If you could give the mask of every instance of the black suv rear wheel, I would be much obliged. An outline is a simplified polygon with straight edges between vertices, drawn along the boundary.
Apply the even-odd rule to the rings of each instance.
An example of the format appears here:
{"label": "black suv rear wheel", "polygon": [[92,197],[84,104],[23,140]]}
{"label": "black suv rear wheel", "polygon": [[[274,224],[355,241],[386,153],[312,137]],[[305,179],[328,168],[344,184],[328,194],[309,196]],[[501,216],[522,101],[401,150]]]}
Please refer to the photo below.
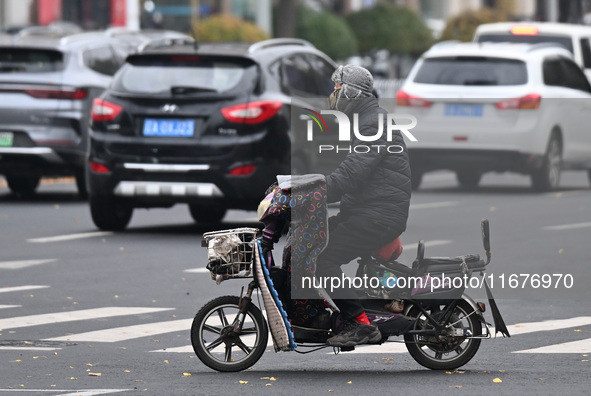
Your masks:
{"label": "black suv rear wheel", "polygon": [[18,194],[22,196],[30,196],[34,194],[39,184],[40,180],[40,176],[18,176],[6,175],[6,180],[9,188],[13,193]]}
{"label": "black suv rear wheel", "polygon": [[225,207],[216,205],[208,205],[190,204],[189,209],[191,216],[195,222],[200,223],[214,224],[221,222],[226,213],[227,209]]}
{"label": "black suv rear wheel", "polygon": [[117,231],[125,229],[130,221],[133,213],[133,209],[130,205],[117,201],[114,197],[100,196],[90,196],[89,201],[91,214],[93,222],[99,229],[111,231]]}

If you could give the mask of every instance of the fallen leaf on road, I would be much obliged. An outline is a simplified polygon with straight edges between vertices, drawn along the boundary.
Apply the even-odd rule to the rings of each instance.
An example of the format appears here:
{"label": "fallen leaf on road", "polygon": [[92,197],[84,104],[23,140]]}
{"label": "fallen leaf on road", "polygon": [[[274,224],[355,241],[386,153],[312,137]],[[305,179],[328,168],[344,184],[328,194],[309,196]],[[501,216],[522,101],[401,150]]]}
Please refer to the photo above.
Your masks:
{"label": "fallen leaf on road", "polygon": [[70,380],[77,380],[77,378],[75,377],[70,377]]}
{"label": "fallen leaf on road", "polygon": [[239,383],[242,384],[246,384],[249,382],[247,381],[239,380]]}
{"label": "fallen leaf on road", "polygon": [[186,372],[182,374],[184,375],[182,376],[191,376],[191,373]]}
{"label": "fallen leaf on road", "polygon": [[97,373],[89,372],[88,375],[90,376],[94,376],[99,377],[103,375],[101,373]]}
{"label": "fallen leaf on road", "polygon": [[498,383],[502,383],[502,380],[500,378],[496,378],[492,380],[494,381],[492,382]]}
{"label": "fallen leaf on road", "polygon": [[169,364],[169,361],[168,360],[164,360],[165,365],[166,364]]}
{"label": "fallen leaf on road", "polygon": [[125,373],[129,373],[132,371],[128,370],[124,370]]}
{"label": "fallen leaf on road", "polygon": [[275,381],[278,380],[274,377],[270,377],[269,380],[271,381]]}

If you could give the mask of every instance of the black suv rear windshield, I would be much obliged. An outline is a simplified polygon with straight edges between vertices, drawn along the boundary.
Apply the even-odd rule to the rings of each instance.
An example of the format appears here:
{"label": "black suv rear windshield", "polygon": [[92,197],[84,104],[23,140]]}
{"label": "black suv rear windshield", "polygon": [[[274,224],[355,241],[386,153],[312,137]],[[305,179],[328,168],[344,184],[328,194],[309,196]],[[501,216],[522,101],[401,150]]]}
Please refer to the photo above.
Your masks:
{"label": "black suv rear windshield", "polygon": [[55,50],[41,49],[35,49],[11,47],[0,47],[0,73],[17,73],[19,72],[34,73],[59,71],[64,68],[63,53]]}
{"label": "black suv rear windshield", "polygon": [[508,59],[480,57],[444,57],[436,58],[426,59],[415,77],[414,82],[418,83],[452,85],[499,85],[503,86],[512,85],[519,85],[527,83],[527,71],[525,63],[521,61]]}
{"label": "black suv rear windshield", "polygon": [[242,90],[249,89],[256,76],[256,68],[253,62],[243,58],[221,57],[208,57],[196,55],[141,55],[128,58],[127,64],[117,75],[113,83],[114,91],[138,94],[173,95],[189,95],[209,92],[214,93],[222,93],[234,90],[242,83],[247,84]]}
{"label": "black suv rear windshield", "polygon": [[573,48],[572,39],[567,36],[541,34],[533,35],[516,35],[509,33],[504,34],[500,33],[498,34],[484,34],[478,37],[478,42],[503,42],[520,43],[537,44],[547,42],[557,43],[561,45],[572,53],[573,53]]}

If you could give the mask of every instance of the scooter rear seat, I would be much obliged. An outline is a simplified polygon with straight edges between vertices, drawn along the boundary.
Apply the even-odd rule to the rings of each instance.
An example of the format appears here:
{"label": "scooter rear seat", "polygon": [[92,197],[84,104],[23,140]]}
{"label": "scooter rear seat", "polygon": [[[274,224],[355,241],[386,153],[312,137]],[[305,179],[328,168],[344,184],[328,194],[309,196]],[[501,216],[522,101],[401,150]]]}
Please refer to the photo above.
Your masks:
{"label": "scooter rear seat", "polygon": [[481,260],[479,255],[464,255],[466,256],[448,257],[438,257],[424,258],[413,264],[413,269],[418,265],[427,272],[456,272],[462,268],[462,264],[465,263],[468,269],[473,271],[484,270],[486,266],[485,262]]}

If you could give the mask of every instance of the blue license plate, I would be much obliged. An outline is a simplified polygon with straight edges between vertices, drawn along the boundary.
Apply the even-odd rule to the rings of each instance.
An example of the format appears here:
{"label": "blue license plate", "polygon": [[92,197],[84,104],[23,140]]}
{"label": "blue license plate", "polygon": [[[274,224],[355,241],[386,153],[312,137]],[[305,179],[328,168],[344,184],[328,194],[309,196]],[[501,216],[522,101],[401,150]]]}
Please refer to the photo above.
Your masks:
{"label": "blue license plate", "polygon": [[195,120],[164,119],[145,119],[143,129],[143,136],[168,137],[191,137],[194,135],[195,125]]}
{"label": "blue license plate", "polygon": [[445,104],[444,111],[444,116],[465,117],[483,117],[483,104]]}

